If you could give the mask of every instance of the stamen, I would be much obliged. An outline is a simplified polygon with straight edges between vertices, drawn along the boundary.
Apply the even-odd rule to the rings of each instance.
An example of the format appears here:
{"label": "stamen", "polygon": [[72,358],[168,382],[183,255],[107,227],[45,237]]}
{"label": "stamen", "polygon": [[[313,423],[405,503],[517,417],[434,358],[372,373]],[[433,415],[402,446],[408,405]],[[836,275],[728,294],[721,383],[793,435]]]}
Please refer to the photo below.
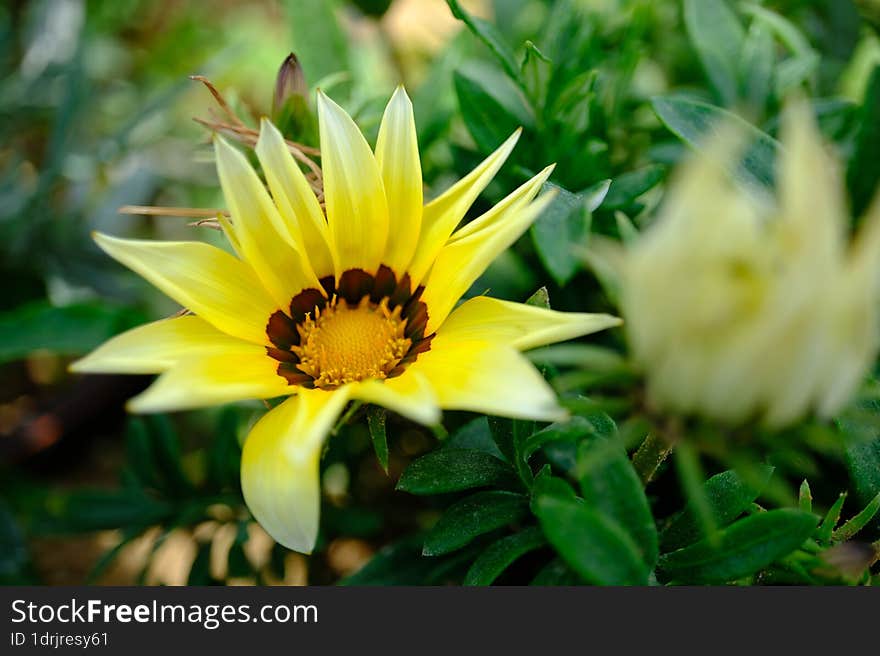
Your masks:
{"label": "stamen", "polygon": [[299,357],[298,369],[313,377],[315,387],[332,388],[347,383],[373,378],[385,379],[406,354],[413,342],[404,336],[407,320],[401,317],[401,306],[390,310],[388,298],[384,298],[376,305],[366,294],[355,306],[334,295],[323,309],[315,308],[296,327],[300,337],[299,345],[291,346],[291,351]]}

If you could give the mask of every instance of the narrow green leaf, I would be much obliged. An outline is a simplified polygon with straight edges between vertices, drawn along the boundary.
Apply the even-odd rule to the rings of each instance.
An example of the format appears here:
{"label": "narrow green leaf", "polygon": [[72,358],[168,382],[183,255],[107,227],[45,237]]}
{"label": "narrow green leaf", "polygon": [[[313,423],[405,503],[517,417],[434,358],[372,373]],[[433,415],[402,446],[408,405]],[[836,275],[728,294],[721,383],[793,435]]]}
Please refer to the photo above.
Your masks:
{"label": "narrow green leaf", "polygon": [[679,480],[685,496],[688,501],[687,508],[696,521],[696,525],[699,529],[699,535],[704,536],[713,541],[718,538],[715,534],[717,528],[717,524],[704,482],[703,470],[699,459],[699,455],[688,442],[679,442],[674,452],[674,457]]}
{"label": "narrow green leaf", "polygon": [[799,509],[805,512],[812,512],[812,495],[810,486],[807,480],[805,478],[799,489],[799,496],[798,501]]}
{"label": "narrow green leaf", "polygon": [[595,431],[594,425],[585,417],[573,416],[569,420],[562,422],[556,422],[535,433],[526,440],[523,446],[523,457],[527,459],[548,443],[562,440],[571,441],[576,440]]}
{"label": "narrow green leaf", "polygon": [[772,36],[768,29],[759,23],[753,23],[750,27],[744,43],[739,69],[740,84],[742,89],[742,96],[751,108],[759,112],[763,112],[773,91],[773,79],[775,59],[774,44]]}
{"label": "narrow green leaf", "polygon": [[412,462],[403,473],[398,482],[396,489],[418,495],[440,494],[480,487],[496,486],[501,487],[516,485],[517,479],[515,474],[508,464],[491,455],[475,450],[446,448],[434,451]]}
{"label": "narrow green leaf", "polygon": [[502,491],[486,491],[474,494],[452,505],[441,517],[426,537],[423,548],[423,554],[427,556],[442,555],[462,548],[481,535],[506,526],[522,519],[528,514],[528,505],[526,497],[517,493]]}
{"label": "narrow green leaf", "polygon": [[521,82],[520,70],[513,52],[495,26],[480,18],[473,16],[463,9],[457,0],[447,0],[448,5],[454,17],[464,22],[470,31],[481,41],[485,44],[498,60],[509,77],[514,81]]}
{"label": "narrow green leaf", "polygon": [[821,523],[817,532],[816,539],[822,544],[827,544],[831,541],[832,533],[840,518],[843,506],[847,496],[847,492],[839,494],[838,498],[826,514]]}
{"label": "narrow green leaf", "polygon": [[572,586],[580,584],[581,580],[563,560],[559,558],[555,558],[542,568],[529,584],[531,586]]}
{"label": "narrow green leaf", "polygon": [[199,545],[196,556],[191,566],[187,582],[187,586],[200,586],[209,585],[216,583],[211,574],[211,560],[212,542],[206,542]]}
{"label": "narrow green leaf", "polygon": [[[880,491],[880,439],[877,435],[880,416],[880,401],[869,401],[862,403],[855,411],[857,416],[840,418],[836,423],[845,441],[845,457],[849,475],[856,498],[862,504],[868,504]],[[880,530],[880,520],[875,520],[870,524],[875,531]]]}
{"label": "narrow green leaf", "polygon": [[469,449],[483,452],[502,460],[507,459],[496,443],[487,417],[482,416],[472,420],[451,434],[443,443],[441,449]]}
{"label": "narrow green leaf", "polygon": [[851,539],[860,531],[877,515],[880,510],[880,492],[866,507],[855,516],[849,520],[837,530],[832,533],[832,542],[842,542]]}
{"label": "narrow green leaf", "polygon": [[775,162],[781,147],[779,143],[767,134],[735,115],[718,107],[680,97],[660,97],[653,99],[652,104],[659,118],[677,136],[697,150],[701,149],[711,142],[711,138],[721,126],[728,124],[737,126],[750,141],[750,145],[737,168],[732,172],[735,177],[746,184],[771,189],[773,188]]}
{"label": "narrow green leaf", "polygon": [[379,462],[386,474],[388,473],[389,451],[387,442],[386,423],[387,413],[384,408],[371,406],[367,414],[368,426],[372,442],[376,456]]}
{"label": "narrow green leaf", "polygon": [[618,523],[626,530],[650,570],[658,558],[658,536],[654,520],[641,481],[617,436],[607,437],[595,435],[581,442],[578,455],[577,473],[581,491],[586,505]]}
{"label": "narrow green leaf", "polygon": [[574,194],[548,181],[544,186],[544,190],[557,190],[557,195],[531,227],[532,239],[541,262],[557,284],[564,287],[579,270],[581,260],[573,246],[582,246],[589,236],[591,224],[591,215],[587,207],[588,197],[581,194]]}
{"label": "narrow green leaf", "polygon": [[656,186],[664,178],[666,168],[661,165],[652,165],[640,169],[622,174],[611,181],[607,195],[601,204],[602,210],[619,210],[626,209],[632,206],[638,198]]}
{"label": "narrow green leaf", "polygon": [[491,545],[475,560],[464,578],[463,585],[478,586],[490,585],[515,561],[526,553],[538,549],[546,543],[543,533],[536,527],[532,527],[501,539]]}
{"label": "narrow green leaf", "polygon": [[599,585],[647,585],[649,570],[643,561],[637,547],[627,533],[618,523],[577,500],[544,494],[536,498],[535,509],[545,535],[563,559],[588,583]]}
{"label": "narrow green leaf", "polygon": [[550,304],[549,293],[545,285],[537,290],[525,301],[525,304],[546,309],[550,309]]}
{"label": "narrow green leaf", "polygon": [[143,420],[146,424],[149,432],[156,464],[163,483],[163,490],[172,496],[186,497],[193,491],[193,486],[183,470],[181,461],[180,440],[170,420],[166,415],[157,414],[145,416]]}
{"label": "narrow green leaf", "polygon": [[[769,466],[758,466],[758,477],[764,484],[756,486],[745,481],[736,471],[729,470],[711,477],[702,486],[702,493],[708,505],[708,511],[713,518],[715,524],[722,527],[728,524],[744,513],[761,492],[773,473],[773,468]],[[675,515],[660,534],[660,543],[663,551],[670,551],[686,546],[704,537],[702,522],[698,516],[698,510],[693,503],[689,503],[684,510]]]}
{"label": "narrow green leaf", "polygon": [[851,196],[854,216],[860,217],[868,208],[880,185],[880,168],[877,164],[877,154],[880,150],[880,65],[873,70],[866,88],[865,95],[859,114],[859,128],[856,138],[856,148],[847,168],[847,180]]}
{"label": "narrow green leaf", "polygon": [[475,63],[454,71],[453,80],[462,119],[481,153],[489,153],[495,149],[519,127],[530,128],[534,126],[534,115],[520,89],[494,69]]}
{"label": "narrow green leaf", "polygon": [[226,407],[221,412],[217,420],[214,439],[208,451],[207,458],[207,477],[209,482],[218,489],[224,489],[228,487],[237,488],[240,482],[240,473],[241,447],[238,437],[239,417],[234,407]]}
{"label": "narrow green leaf", "polygon": [[667,580],[690,584],[723,583],[737,580],[754,574],[797,549],[812,534],[818,520],[814,515],[795,509],[779,509],[751,515],[738,521],[718,533],[717,547],[707,539],[660,557],[659,568]]}
{"label": "narrow green leaf", "polygon": [[738,19],[724,0],[684,0],[684,14],[688,35],[706,72],[722,101],[729,106],[734,104],[737,99],[739,63],[745,37],[744,30]]}

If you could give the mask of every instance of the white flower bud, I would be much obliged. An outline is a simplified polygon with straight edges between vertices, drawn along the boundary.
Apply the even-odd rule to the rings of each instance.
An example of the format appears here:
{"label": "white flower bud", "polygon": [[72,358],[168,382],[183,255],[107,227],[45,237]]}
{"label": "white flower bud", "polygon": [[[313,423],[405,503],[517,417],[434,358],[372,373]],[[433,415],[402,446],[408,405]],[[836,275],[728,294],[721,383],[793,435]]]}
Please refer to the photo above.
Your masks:
{"label": "white flower bud", "polygon": [[785,113],[777,198],[769,202],[758,194],[732,184],[725,171],[739,156],[729,139],[719,139],[713,148],[684,167],[655,223],[629,248],[624,258],[622,300],[627,332],[634,356],[645,371],[649,400],[660,409],[685,414],[696,414],[733,424],[757,418],[772,428],[790,424],[811,411],[826,417],[839,411],[857,389],[874,359],[878,346],[878,284],[880,280],[880,202],[869,212],[858,239],[850,246],[846,237],[848,221],[837,162],[826,153],[807,104],[792,104]]}

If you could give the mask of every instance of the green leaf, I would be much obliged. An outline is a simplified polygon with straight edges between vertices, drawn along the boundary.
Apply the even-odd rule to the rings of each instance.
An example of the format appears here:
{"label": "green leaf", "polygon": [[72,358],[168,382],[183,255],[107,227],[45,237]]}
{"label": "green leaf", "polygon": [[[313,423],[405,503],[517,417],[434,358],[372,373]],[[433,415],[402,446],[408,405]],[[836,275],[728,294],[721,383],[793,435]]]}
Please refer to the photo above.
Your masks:
{"label": "green leaf", "polygon": [[729,106],[737,101],[739,63],[745,37],[744,30],[738,19],[724,0],[684,0],[684,14],[688,35],[706,72],[723,103]]}
{"label": "green leaf", "polygon": [[768,29],[759,23],[753,23],[750,27],[744,43],[739,69],[740,82],[742,90],[742,95],[750,107],[761,112],[765,109],[773,91],[773,79],[775,59],[774,44],[772,36]]}
{"label": "green leaf", "polygon": [[[717,526],[724,527],[734,520],[747,510],[769,480],[773,472],[773,466],[759,466],[754,478],[762,482],[758,485],[744,481],[736,471],[729,470],[710,477],[703,485],[703,492]],[[689,503],[682,511],[675,515],[660,534],[660,546],[665,551],[671,551],[695,542],[703,537],[703,532],[693,503]]]}
{"label": "green leaf", "polygon": [[859,128],[856,138],[855,152],[849,162],[847,173],[847,181],[851,196],[853,213],[857,217],[861,216],[868,208],[880,185],[880,167],[877,163],[877,154],[880,150],[880,66],[876,66],[873,71],[866,89],[863,103],[859,115]]}
{"label": "green leaf", "polygon": [[698,151],[711,143],[712,137],[722,125],[729,124],[738,127],[750,142],[740,163],[732,173],[739,180],[748,185],[773,189],[775,162],[781,146],[776,140],[734,114],[720,108],[700,102],[678,97],[659,97],[653,99],[652,104],[655,111],[663,123],[680,138]]}
{"label": "green leaf", "polygon": [[877,515],[880,510],[880,493],[877,494],[866,507],[837,530],[833,532],[832,541],[837,542],[842,542],[850,539],[858,533]]}
{"label": "green leaf", "polygon": [[574,194],[548,181],[543,187],[543,191],[556,190],[557,194],[531,227],[532,239],[539,257],[546,270],[558,285],[563,286],[569,282],[579,269],[581,260],[573,246],[583,246],[589,235],[592,223],[591,214],[587,207],[588,197],[583,194]]}
{"label": "green leaf", "polygon": [[464,578],[463,585],[478,586],[490,585],[515,561],[523,555],[539,548],[547,543],[543,534],[536,526],[524,530],[513,535],[502,538],[488,547],[473,563]]}
{"label": "green leaf", "polygon": [[469,449],[483,452],[505,461],[505,456],[496,443],[487,417],[482,416],[472,420],[452,433],[443,443],[441,449]]}
{"label": "green leaf", "polygon": [[464,22],[470,31],[481,41],[485,44],[498,60],[509,77],[517,82],[521,82],[520,70],[513,52],[495,26],[487,21],[471,15],[463,9],[457,0],[447,0],[448,5],[454,17]]}
{"label": "green leaf", "polygon": [[580,579],[562,559],[555,558],[542,568],[529,584],[532,586],[573,586],[580,584]]}
{"label": "green leaf", "polygon": [[495,486],[502,487],[515,485],[517,481],[516,475],[507,463],[491,455],[476,450],[447,448],[434,451],[412,462],[403,473],[398,482],[396,489],[418,495],[440,494],[481,487]]}
{"label": "green leaf", "polygon": [[520,127],[530,128],[534,126],[534,115],[520,89],[494,69],[475,63],[454,72],[453,79],[462,119],[481,153],[488,153],[494,150],[516,130]]}
{"label": "green leaf", "polygon": [[603,210],[621,210],[629,208],[635,203],[636,199],[656,186],[664,178],[666,168],[661,165],[652,165],[637,170],[622,174],[614,178],[610,183],[607,194],[601,204]]}
{"label": "green leaf", "polygon": [[140,321],[142,315],[129,309],[109,306],[105,303],[97,304],[84,303],[55,307],[44,301],[38,301],[21,306],[7,312],[0,313],[0,363],[22,358],[38,350],[44,350],[67,355],[78,355],[89,351],[116,334]]}
{"label": "green leaf", "polygon": [[338,4],[336,0],[286,0],[285,5],[291,31],[292,47],[301,64],[307,83],[314,86],[333,74],[350,71],[348,41],[337,19],[337,10]]}
{"label": "green leaf", "polygon": [[586,505],[620,524],[627,532],[638,549],[643,561],[652,569],[658,557],[658,538],[655,523],[641,481],[617,436],[610,437],[595,435],[581,442],[576,470],[582,495]]}
{"label": "green leaf", "polygon": [[369,410],[367,415],[369,432],[375,453],[379,462],[386,474],[388,473],[389,452],[387,443],[386,422],[387,413],[384,408],[380,408],[373,406]]}
{"label": "green leaf", "polygon": [[423,554],[427,556],[442,555],[462,548],[481,535],[506,526],[522,519],[528,514],[528,501],[523,495],[505,491],[486,491],[474,494],[452,505],[441,517],[426,537],[423,548]]}
{"label": "green leaf", "polygon": [[807,480],[805,478],[799,489],[798,505],[800,510],[807,512],[812,512],[812,495],[810,486]]}
{"label": "green leaf", "polygon": [[39,518],[48,523],[48,529],[53,532],[106,530],[130,527],[146,527],[161,523],[171,516],[173,509],[169,504],[153,499],[136,490],[105,491],[99,490],[77,490],[62,498],[59,507],[50,509],[49,515]]}
{"label": "green leaf", "polygon": [[826,544],[830,543],[834,527],[836,526],[840,518],[843,506],[847,497],[847,493],[845,492],[840,494],[835,502],[828,511],[822,521],[818,529],[816,537],[817,541],[821,544]]}
{"label": "green leaf", "polygon": [[223,489],[228,487],[237,488],[240,483],[241,446],[238,437],[239,416],[234,407],[225,407],[220,413],[215,431],[215,435],[207,454],[207,479],[217,489]]}
{"label": "green leaf", "polygon": [[659,570],[670,580],[693,584],[730,582],[752,575],[795,550],[811,535],[816,526],[817,518],[812,514],[793,509],[780,509],[755,514],[742,519],[719,532],[717,548],[707,539],[660,557]]}
{"label": "green leaf", "polygon": [[131,420],[135,422],[142,421],[146,424],[149,434],[158,471],[163,482],[162,489],[172,496],[187,498],[191,493],[194,487],[183,471],[179,439],[170,419],[165,415],[157,414]]}
{"label": "green leaf", "polygon": [[187,582],[187,586],[199,586],[210,585],[216,583],[211,573],[211,560],[212,542],[200,543],[196,557],[191,566]]}
{"label": "green leaf", "polygon": [[649,570],[643,561],[638,549],[626,531],[615,521],[588,507],[582,501],[543,493],[535,499],[534,507],[545,535],[563,559],[588,583],[599,585],[647,585]]}
{"label": "green leaf", "polygon": [[595,427],[587,418],[579,416],[572,416],[569,420],[562,422],[556,422],[535,433],[528,438],[523,445],[522,454],[525,459],[529,458],[546,444],[557,441],[574,441],[595,431]]}
{"label": "green leaf", "polygon": [[[849,476],[852,482],[852,488],[858,501],[863,504],[868,504],[880,491],[880,437],[876,437],[876,429],[871,428],[861,425],[857,418],[851,419],[847,418],[838,420],[838,425],[841,432],[847,440],[847,444],[845,448],[845,457]],[[860,411],[868,413],[868,418],[875,419],[880,412],[880,408],[876,402],[868,402]],[[880,521],[876,520],[871,525],[876,529],[880,529]]]}

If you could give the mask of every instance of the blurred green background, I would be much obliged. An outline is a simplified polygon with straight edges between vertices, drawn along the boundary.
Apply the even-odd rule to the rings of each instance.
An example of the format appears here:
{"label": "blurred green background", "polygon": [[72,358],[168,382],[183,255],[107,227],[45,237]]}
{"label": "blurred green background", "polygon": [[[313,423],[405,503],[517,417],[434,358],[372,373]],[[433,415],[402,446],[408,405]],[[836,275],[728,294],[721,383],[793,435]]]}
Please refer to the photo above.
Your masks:
{"label": "blurred green background", "polygon": [[[377,464],[362,416],[343,428],[324,460],[325,509],[318,553],[309,560],[278,548],[249,518],[238,491],[238,442],[264,407],[258,403],[163,417],[125,418],[123,402],[149,383],[148,377],[70,376],[66,364],[123,329],[176,312],[177,307],[96,249],[89,233],[219,241],[218,232],[188,225],[187,218],[120,215],[123,204],[222,208],[208,132],[191,118],[209,118],[217,108],[206,88],[188,76],[206,75],[243,119],[253,125],[271,111],[276,72],[289,51],[297,53],[310,89],[320,86],[347,108],[372,140],[389,93],[402,81],[414,100],[428,196],[435,194],[478,162],[520,124],[526,129],[514,156],[474,210],[475,214],[549,162],[559,162],[551,182],[564,192],[517,247],[501,257],[474,288],[519,301],[546,285],[555,308],[613,312],[613,295],[570,249],[592,231],[623,238],[657,204],[668,168],[686,149],[660,120],[650,99],[665,93],[734,108],[772,134],[782,96],[799,85],[812,94],[823,129],[848,155],[859,156],[859,118],[871,71],[880,61],[877,2],[785,0],[757,3],[785,17],[782,25],[748,12],[749,37],[764,48],[765,80],[704,70],[698,44],[688,38],[678,0],[474,0],[461,5],[495,24],[489,40],[474,38],[442,0],[351,1],[11,0],[0,9],[0,410],[0,582],[71,583],[335,582],[359,569],[381,546],[429,526],[438,516],[437,503],[394,492],[394,483],[408,461],[434,447],[434,435],[391,417],[389,476]],[[876,164],[851,184],[855,191],[876,185]],[[583,206],[599,189],[609,191],[600,207],[584,215]],[[472,417],[449,412],[446,427],[452,432]],[[620,335],[611,334],[605,346],[621,349]],[[498,50],[486,46],[497,36],[506,45]]]}

